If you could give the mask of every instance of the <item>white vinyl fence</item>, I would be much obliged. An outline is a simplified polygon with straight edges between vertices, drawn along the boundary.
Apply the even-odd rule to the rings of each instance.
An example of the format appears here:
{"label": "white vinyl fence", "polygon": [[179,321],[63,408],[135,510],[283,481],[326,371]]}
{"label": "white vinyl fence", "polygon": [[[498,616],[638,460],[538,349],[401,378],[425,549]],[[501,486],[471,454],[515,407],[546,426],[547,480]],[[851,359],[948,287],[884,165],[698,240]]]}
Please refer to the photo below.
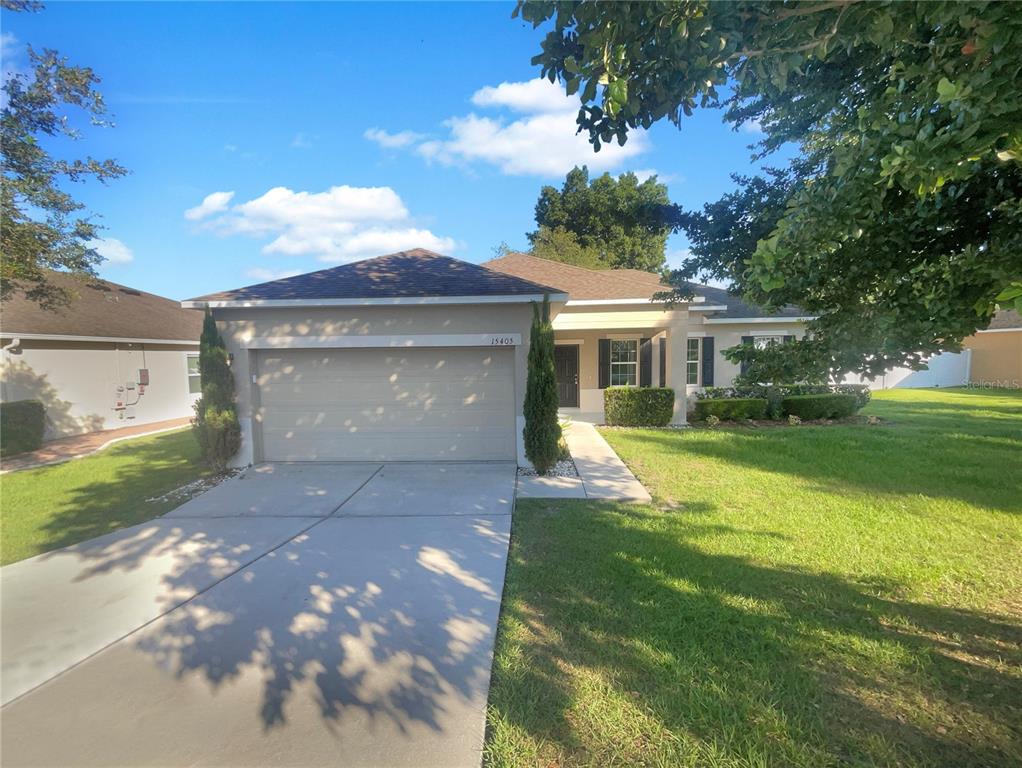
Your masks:
{"label": "white vinyl fence", "polygon": [[855,384],[867,384],[873,389],[922,388],[963,386],[969,383],[970,372],[971,350],[966,349],[959,353],[942,353],[929,359],[925,370],[916,371],[906,368],[891,368],[882,376],[872,379],[868,379],[855,375],[847,375],[842,383]]}

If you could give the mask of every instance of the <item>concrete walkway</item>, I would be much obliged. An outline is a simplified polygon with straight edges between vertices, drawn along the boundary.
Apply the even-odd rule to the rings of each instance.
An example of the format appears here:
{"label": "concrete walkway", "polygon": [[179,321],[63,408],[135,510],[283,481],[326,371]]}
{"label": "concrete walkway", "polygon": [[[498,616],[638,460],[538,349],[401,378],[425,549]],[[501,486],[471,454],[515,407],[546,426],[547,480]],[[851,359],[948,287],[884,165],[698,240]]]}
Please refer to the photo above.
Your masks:
{"label": "concrete walkway", "polygon": [[4,568],[0,573],[5,698],[9,684],[21,693],[3,707],[0,740],[5,766],[52,765],[71,766],[480,766],[492,653],[505,571],[515,473],[513,463],[417,465],[259,465],[159,520]]}
{"label": "concrete walkway", "polygon": [[518,477],[517,493],[520,498],[579,498],[647,503],[651,501],[651,496],[617,455],[592,424],[584,422],[571,422],[565,429],[564,436],[580,478],[534,477]]}
{"label": "concrete walkway", "polygon": [[155,422],[116,429],[97,431],[55,440],[46,443],[36,451],[28,452],[5,458],[0,463],[0,474],[47,465],[61,463],[97,452],[111,444],[131,438],[154,434],[187,426],[191,422],[189,417]]}

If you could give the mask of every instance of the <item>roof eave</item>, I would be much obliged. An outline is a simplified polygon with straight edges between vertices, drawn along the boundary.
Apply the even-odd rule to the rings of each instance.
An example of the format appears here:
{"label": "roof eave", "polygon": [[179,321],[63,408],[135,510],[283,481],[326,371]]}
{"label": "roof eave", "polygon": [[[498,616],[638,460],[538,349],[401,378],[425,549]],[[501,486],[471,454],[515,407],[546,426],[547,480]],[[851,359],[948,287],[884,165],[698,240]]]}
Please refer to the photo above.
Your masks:
{"label": "roof eave", "polygon": [[544,296],[549,296],[551,302],[568,302],[568,294],[548,292],[546,293],[507,295],[395,297],[369,298],[299,299],[231,299],[199,298],[182,301],[181,306],[186,309],[225,308],[261,308],[268,309],[277,308],[371,306],[422,306],[445,305],[500,304],[530,303],[543,300]]}

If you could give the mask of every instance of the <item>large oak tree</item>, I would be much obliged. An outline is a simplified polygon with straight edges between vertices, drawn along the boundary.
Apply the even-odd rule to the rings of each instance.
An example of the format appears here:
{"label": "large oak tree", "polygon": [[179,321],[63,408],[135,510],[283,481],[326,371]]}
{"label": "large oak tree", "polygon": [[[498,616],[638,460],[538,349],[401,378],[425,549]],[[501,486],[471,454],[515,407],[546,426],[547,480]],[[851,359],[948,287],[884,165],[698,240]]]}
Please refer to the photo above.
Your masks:
{"label": "large oak tree", "polygon": [[[535,25],[550,25],[535,64],[583,100],[577,122],[596,148],[610,141],[626,142],[629,131],[666,118],[680,127],[697,107],[720,107],[734,128],[753,121],[764,131],[755,158],[763,161],[783,147],[795,147],[795,159],[760,177],[737,179],[737,190],[699,211],[666,210],[671,221],[691,238],[694,259],[674,277],[677,282],[697,275],[723,277],[754,302],[770,307],[796,303],[815,316],[811,337],[783,350],[806,376],[853,371],[875,374],[895,364],[917,365],[928,353],[957,348],[964,337],[987,325],[998,304],[1022,303],[1022,15],[1014,3],[812,1],[802,2],[519,3],[516,13]],[[753,350],[736,350],[739,357],[756,358]]]}

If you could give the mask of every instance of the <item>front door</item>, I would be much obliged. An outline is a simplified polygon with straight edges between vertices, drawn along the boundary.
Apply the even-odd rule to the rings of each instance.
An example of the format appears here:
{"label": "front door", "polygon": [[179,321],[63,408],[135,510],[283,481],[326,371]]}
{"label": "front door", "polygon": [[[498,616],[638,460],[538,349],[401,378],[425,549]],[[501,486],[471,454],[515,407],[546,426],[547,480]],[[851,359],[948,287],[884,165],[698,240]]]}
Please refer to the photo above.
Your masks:
{"label": "front door", "polygon": [[559,407],[578,407],[579,401],[578,377],[579,369],[579,347],[575,345],[555,345],[555,366],[557,386],[559,401]]}

